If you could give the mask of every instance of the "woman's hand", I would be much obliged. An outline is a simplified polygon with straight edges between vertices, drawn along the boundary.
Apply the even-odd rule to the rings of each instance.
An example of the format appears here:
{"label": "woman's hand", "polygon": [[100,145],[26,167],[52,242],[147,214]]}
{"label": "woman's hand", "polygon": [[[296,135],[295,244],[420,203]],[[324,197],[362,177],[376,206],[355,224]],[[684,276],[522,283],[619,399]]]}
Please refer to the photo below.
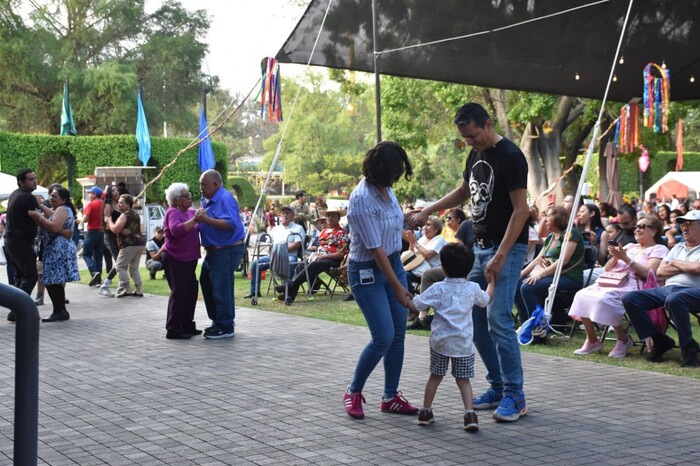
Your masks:
{"label": "woman's hand", "polygon": [[412,299],[413,297],[411,294],[404,286],[400,285],[394,287],[394,292],[397,299],[399,303],[403,306],[407,307]]}
{"label": "woman's hand", "polygon": [[620,246],[616,245],[608,246],[608,251],[612,257],[618,260],[623,262],[628,263],[630,259],[625,250]]}
{"label": "woman's hand", "polygon": [[529,285],[533,285],[543,277],[540,273],[536,273],[530,275],[523,280],[523,283]]}

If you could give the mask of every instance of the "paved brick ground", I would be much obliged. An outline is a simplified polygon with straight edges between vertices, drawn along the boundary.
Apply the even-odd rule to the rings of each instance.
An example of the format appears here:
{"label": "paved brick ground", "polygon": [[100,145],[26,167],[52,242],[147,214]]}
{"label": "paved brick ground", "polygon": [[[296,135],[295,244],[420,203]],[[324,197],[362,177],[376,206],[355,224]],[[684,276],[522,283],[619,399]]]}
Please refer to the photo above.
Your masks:
{"label": "paved brick ground", "polygon": [[[461,429],[461,405],[456,385],[446,378],[435,401],[436,424],[427,428],[416,426],[414,418],[380,413],[378,407],[384,371],[379,367],[366,386],[366,420],[356,422],[345,415],[340,398],[350,379],[353,365],[368,336],[367,329],[244,308],[238,310],[236,338],[222,341],[169,341],[164,338],[166,297],[108,299],[81,285],[68,285],[70,322],[41,325],[39,445],[39,464],[57,465],[127,465],[406,464],[699,464],[698,431],[700,381],[566,359],[524,353],[529,415],[514,424],[496,424],[485,411],[480,414],[480,432],[469,435]],[[0,464],[11,464],[14,408],[14,325],[6,323],[3,311],[0,320],[0,347],[5,363],[0,366]],[[420,404],[429,361],[426,337],[408,336],[405,367],[401,387],[408,399]],[[483,367],[478,361],[475,393],[485,388]],[[196,313],[199,326],[208,324],[201,302]],[[39,309],[44,317],[51,312],[48,304]]]}

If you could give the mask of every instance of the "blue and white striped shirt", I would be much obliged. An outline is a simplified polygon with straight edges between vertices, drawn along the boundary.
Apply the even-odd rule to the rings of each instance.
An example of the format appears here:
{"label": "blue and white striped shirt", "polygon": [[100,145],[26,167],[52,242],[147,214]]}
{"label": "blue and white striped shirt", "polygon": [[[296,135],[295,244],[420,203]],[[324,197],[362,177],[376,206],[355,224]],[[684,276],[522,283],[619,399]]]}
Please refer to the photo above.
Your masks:
{"label": "blue and white striped shirt", "polygon": [[371,250],[382,247],[387,255],[401,251],[401,236],[404,218],[401,208],[392,190],[388,187],[389,200],[385,199],[376,187],[366,182],[364,177],[354,189],[350,197],[347,219],[352,233],[349,254],[349,260],[356,262],[372,261],[373,257]]}

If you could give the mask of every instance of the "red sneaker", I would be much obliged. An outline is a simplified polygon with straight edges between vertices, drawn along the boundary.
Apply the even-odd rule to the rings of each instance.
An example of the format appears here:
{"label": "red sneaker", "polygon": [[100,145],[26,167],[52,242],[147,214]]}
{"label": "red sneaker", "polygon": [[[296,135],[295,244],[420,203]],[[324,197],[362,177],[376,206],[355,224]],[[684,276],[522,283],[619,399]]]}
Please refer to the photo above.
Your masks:
{"label": "red sneaker", "polygon": [[355,419],[364,419],[364,414],[362,404],[366,402],[364,397],[361,392],[351,393],[350,394],[346,392],[343,397],[343,401],[345,406],[346,413],[351,417]]}
{"label": "red sneaker", "polygon": [[419,408],[411,404],[403,397],[402,392],[398,391],[391,400],[387,401],[382,400],[380,407],[382,412],[386,412],[400,414],[415,415],[419,410]]}

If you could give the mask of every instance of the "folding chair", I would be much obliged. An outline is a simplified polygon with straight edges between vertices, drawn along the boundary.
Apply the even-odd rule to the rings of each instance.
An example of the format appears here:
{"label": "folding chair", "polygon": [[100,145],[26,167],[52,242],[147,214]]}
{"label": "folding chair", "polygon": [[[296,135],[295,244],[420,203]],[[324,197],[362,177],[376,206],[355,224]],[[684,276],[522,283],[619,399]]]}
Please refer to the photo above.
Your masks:
{"label": "folding chair", "polygon": [[[289,285],[290,279],[299,273],[306,273],[306,282],[308,286],[309,294],[311,289],[307,266],[308,265],[304,258],[306,254],[305,241],[305,236],[298,233],[292,233],[288,236],[286,244],[289,244],[289,238],[297,238],[300,243],[300,247],[297,253],[297,261],[292,269],[291,263],[290,266],[290,271],[291,275],[280,274],[273,265],[275,258],[271,256],[270,274],[270,278],[267,293],[269,296],[270,290],[279,285],[284,285],[285,292],[284,293],[285,297],[284,301],[286,305],[291,305],[292,301],[289,296]],[[303,267],[302,272],[298,270],[300,266]]]}
{"label": "folding chair", "polygon": [[[257,238],[253,251],[251,263],[263,257],[266,257],[270,255],[273,242],[271,236],[267,233],[261,233]],[[251,305],[257,305],[258,300],[257,297],[260,291],[260,280],[257,280],[254,294],[251,300]],[[247,256],[247,250],[245,255]]]}
{"label": "folding chair", "polygon": [[[319,274],[312,285],[312,292],[318,283],[318,289],[323,288],[327,294],[329,294],[332,300],[338,287],[346,293],[350,293],[349,285],[347,282],[347,276],[344,272],[347,266],[348,255],[346,254],[339,267],[335,268],[332,268],[323,274]],[[327,280],[322,279],[322,275],[326,276]]]}

